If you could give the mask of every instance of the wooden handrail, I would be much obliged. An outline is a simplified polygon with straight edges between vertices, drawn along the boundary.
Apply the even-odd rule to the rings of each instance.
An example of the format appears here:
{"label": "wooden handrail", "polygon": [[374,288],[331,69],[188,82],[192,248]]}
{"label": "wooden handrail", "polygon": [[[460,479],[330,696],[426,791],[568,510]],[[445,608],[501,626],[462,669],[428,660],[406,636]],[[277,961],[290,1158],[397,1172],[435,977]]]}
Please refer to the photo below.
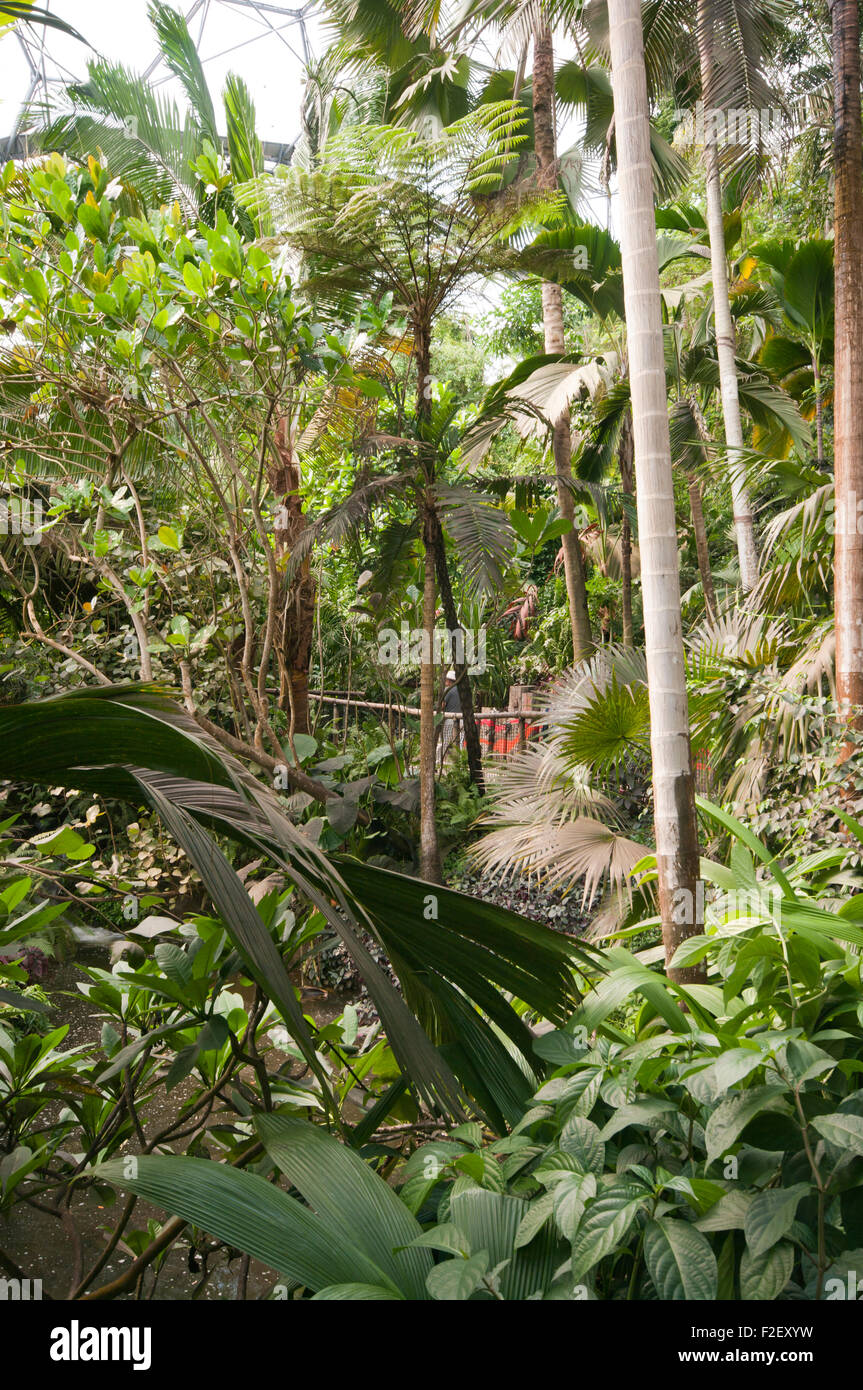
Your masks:
{"label": "wooden handrail", "polygon": [[[392,710],[398,713],[415,715],[419,716],[421,712],[419,708],[402,705],[396,702],[392,703],[363,701],[351,698],[328,695],[310,691],[307,698],[320,700],[325,703],[354,706],[360,708],[383,710]],[[538,721],[541,716],[541,711],[504,711],[483,709],[474,711],[476,720],[493,719]],[[461,720],[463,716],[462,711],[444,711],[446,717]]]}

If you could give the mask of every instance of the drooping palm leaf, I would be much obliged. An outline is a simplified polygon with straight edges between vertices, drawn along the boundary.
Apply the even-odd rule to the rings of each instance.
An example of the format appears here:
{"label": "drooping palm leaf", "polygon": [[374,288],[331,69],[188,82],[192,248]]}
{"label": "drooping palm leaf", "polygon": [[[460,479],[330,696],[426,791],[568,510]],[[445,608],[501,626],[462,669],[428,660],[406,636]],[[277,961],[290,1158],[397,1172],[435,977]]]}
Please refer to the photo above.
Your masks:
{"label": "drooping palm leaf", "polygon": [[[533,1006],[561,1018],[574,1001],[573,947],[548,930],[469,898],[439,890],[450,911],[443,928],[423,915],[424,884],[349,860],[335,866],[284,814],[276,797],[199,730],[190,716],[153,687],[110,687],[75,691],[65,696],[0,709],[0,777],[88,788],[138,804],[143,792],[167,822],[218,904],[250,970],[279,1005],[300,1046],[310,1046],[284,966],[238,879],[197,821],[274,858],[334,929],[364,976],[396,1057],[426,1102],[451,1114],[461,1113],[460,1089],[449,1065],[418,1024],[365,945],[361,931],[368,930],[391,954],[407,998],[424,997],[426,1016],[443,1018],[447,1009],[434,1003],[436,977],[451,1014],[451,989],[456,986],[473,1011],[471,1024],[491,1056],[497,1056],[499,1076],[507,1075],[506,1051],[484,1013],[525,1051],[530,1049],[521,1021],[497,991],[508,988]],[[512,1090],[502,1086],[494,1097],[496,1123],[511,1109]]]}

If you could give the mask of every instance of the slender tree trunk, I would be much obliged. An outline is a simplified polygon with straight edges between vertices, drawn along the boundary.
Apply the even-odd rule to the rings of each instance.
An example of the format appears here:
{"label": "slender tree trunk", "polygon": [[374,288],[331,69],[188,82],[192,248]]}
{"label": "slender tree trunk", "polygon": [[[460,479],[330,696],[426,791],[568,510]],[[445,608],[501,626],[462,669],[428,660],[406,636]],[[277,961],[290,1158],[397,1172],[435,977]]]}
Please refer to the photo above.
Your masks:
{"label": "slender tree trunk", "polygon": [[[571,523],[571,528],[562,538],[565,575],[572,630],[574,661],[578,662],[589,655],[593,645],[589,618],[583,559],[576,525],[572,482],[570,413],[567,407],[554,425],[552,443],[560,514]],[[551,25],[544,23],[534,31],[533,93],[534,145],[537,167],[537,182],[541,188],[553,189],[557,182],[554,69]],[[564,353],[566,348],[563,324],[563,291],[557,283],[544,282],[542,292],[545,349],[547,353]]]}
{"label": "slender tree trunk", "polygon": [[661,921],[668,975],[684,983],[705,979],[703,967],[668,968],[680,942],[700,931],[695,912],[699,854],[684,662],[673,479],[669,438],[664,355],[649,134],[649,117],[640,0],[609,0],[608,6],[621,212],[621,243],[629,353],[643,604],[648,676],[655,828]]}
{"label": "slender tree trunk", "polygon": [[[857,0],[834,0],[831,7],[834,86],[835,363],[834,437],[836,522],[834,572],[837,698],[851,728],[863,726],[863,539],[857,523],[859,502],[863,499],[863,143],[861,139],[860,36]],[[846,756],[853,750],[850,741],[845,750]]]}
{"label": "slender tree trunk", "polygon": [[[699,481],[693,473],[687,473],[687,480],[699,571],[701,576],[707,614],[712,620],[718,612],[716,602],[703,509],[703,495]],[[704,451],[704,458],[708,457],[709,436],[700,403],[696,394],[688,396],[688,402]]]}
{"label": "slender tree trunk", "polygon": [[442,883],[442,870],[435,816],[435,722],[433,643],[436,609],[434,515],[430,511],[426,516],[424,526],[423,646],[421,670],[420,699],[420,877],[434,883]]}
{"label": "slender tree trunk", "polygon": [[[420,877],[431,882],[442,883],[442,868],[435,816],[435,769],[434,634],[436,614],[435,553],[435,527],[437,520],[432,504],[427,504],[423,516],[424,574],[423,607],[423,638],[421,662],[420,705]],[[417,372],[416,418],[420,432],[431,413],[430,382],[430,323],[418,315],[412,323]],[[435,467],[430,445],[426,442],[422,447],[427,452],[421,459],[429,487],[433,484]]]}
{"label": "slender tree trunk", "polygon": [[703,502],[700,484],[693,474],[688,474],[687,479],[691,513],[693,524],[698,565],[704,594],[707,616],[712,620],[716,615],[716,601],[711,569],[706,529],[703,510]]}
{"label": "slender tree trunk", "polygon": [[730,307],[722,203],[722,191],[715,123],[711,116],[710,100],[713,81],[713,0],[698,0],[698,17],[697,21],[701,84],[705,108],[704,135],[708,228],[710,245],[715,331],[726,445],[729,458],[733,511],[743,589],[747,594],[758,582],[758,557],[752,513],[741,456],[744,443],[735,358],[735,336]]}
{"label": "slender tree trunk", "polygon": [[[631,528],[627,511],[624,505],[621,533],[622,616],[622,642],[624,646],[630,647],[634,645],[632,606],[632,549]],[[620,442],[619,459],[622,492],[625,498],[633,497],[634,491],[633,454],[633,440],[631,415],[628,411],[623,422]]]}
{"label": "slender tree trunk", "polygon": [[[307,556],[301,563],[286,590],[284,611],[276,634],[279,649],[280,683],[279,707],[289,714],[291,735],[309,733],[309,673],[314,633],[315,603],[315,585],[311,570],[311,557]],[[283,418],[276,427],[275,438],[279,464],[269,470],[268,479],[271,490],[281,501],[276,513],[275,546],[277,561],[283,562],[293,549],[307,524],[299,491],[300,470],[291,445],[287,418]]]}
{"label": "slender tree trunk", "polygon": [[[466,752],[471,779],[481,793],[485,790],[480,744],[474,709],[470,677],[465,664],[460,671],[457,666],[457,685],[463,717],[463,726]],[[446,557],[445,542],[439,519],[435,514],[434,526],[435,564],[438,584],[447,627],[451,634],[461,629],[456,610]]]}
{"label": "slender tree trunk", "polygon": [[818,468],[824,468],[824,442],[822,384],[817,354],[813,354],[812,360],[816,415],[817,455]]}

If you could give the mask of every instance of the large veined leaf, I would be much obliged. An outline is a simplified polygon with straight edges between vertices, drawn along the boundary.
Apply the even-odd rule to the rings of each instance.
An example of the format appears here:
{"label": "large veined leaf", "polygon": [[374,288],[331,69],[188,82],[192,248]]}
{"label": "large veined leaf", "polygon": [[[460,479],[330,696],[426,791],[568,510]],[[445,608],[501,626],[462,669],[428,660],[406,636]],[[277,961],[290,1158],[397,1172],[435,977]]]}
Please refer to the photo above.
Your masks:
{"label": "large veined leaf", "polygon": [[774,1111],[781,1105],[787,1093],[784,1085],[768,1084],[732,1094],[723,1099],[709,1117],[705,1131],[708,1164],[725,1153],[737,1140],[749,1122],[764,1111]]}
{"label": "large veined leaf", "polygon": [[789,1233],[799,1203],[810,1191],[808,1183],[796,1183],[792,1187],[772,1189],[759,1193],[749,1205],[744,1222],[744,1232],[749,1252],[753,1259],[760,1257]]}
{"label": "large veined leaf", "polygon": [[763,1254],[755,1258],[748,1248],[742,1254],[740,1265],[740,1294],[744,1301],[771,1301],[778,1298],[791,1277],[794,1268],[795,1254],[794,1245],[784,1241],[773,1246]]}
{"label": "large veined leaf", "polygon": [[640,1209],[650,1197],[647,1191],[630,1182],[620,1181],[607,1187],[588,1204],[572,1245],[572,1274],[575,1281],[581,1281],[602,1258],[622,1244]]}
{"label": "large veined leaf", "polygon": [[659,1298],[663,1300],[691,1300],[710,1301],[717,1297],[718,1272],[716,1258],[706,1237],[686,1220],[667,1217],[649,1221],[645,1229],[644,1242],[644,1254],[648,1269]]}

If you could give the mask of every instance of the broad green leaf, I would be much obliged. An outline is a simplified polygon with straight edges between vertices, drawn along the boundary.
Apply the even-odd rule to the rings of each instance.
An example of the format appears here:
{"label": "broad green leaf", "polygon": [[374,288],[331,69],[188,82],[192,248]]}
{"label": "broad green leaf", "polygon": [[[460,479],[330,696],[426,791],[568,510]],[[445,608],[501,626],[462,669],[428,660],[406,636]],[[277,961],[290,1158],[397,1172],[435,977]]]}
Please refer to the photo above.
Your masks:
{"label": "broad green leaf", "polygon": [[650,1196],[647,1192],[630,1184],[619,1184],[607,1188],[591,1202],[581,1221],[572,1249],[572,1276],[575,1283],[581,1282],[594,1266],[609,1253],[620,1248],[641,1207]]}
{"label": "broad green leaf", "polygon": [[554,1215],[557,1227],[563,1237],[571,1242],[574,1241],[588,1202],[595,1198],[597,1190],[597,1176],[593,1173],[583,1174],[565,1174],[552,1190]]}
{"label": "broad green leaf", "polygon": [[418,1235],[411,1244],[411,1248],[419,1248],[435,1250],[450,1254],[456,1254],[464,1258],[470,1255],[470,1244],[465,1235],[453,1223],[443,1222]]}
{"label": "broad green leaf", "polygon": [[787,1094],[785,1086],[769,1084],[727,1096],[710,1115],[705,1130],[705,1136],[708,1164],[724,1153],[736,1142],[746,1125],[762,1111],[775,1109],[783,1096]]}
{"label": "broad green leaf", "polygon": [[759,1049],[747,1048],[731,1048],[708,1066],[686,1076],[683,1081],[688,1090],[703,1104],[710,1104],[766,1061],[766,1054]]}
{"label": "broad green leaf", "polygon": [[797,1207],[802,1199],[810,1190],[807,1183],[799,1183],[787,1188],[772,1189],[759,1193],[751,1202],[744,1221],[744,1230],[747,1246],[753,1258],[757,1258],[768,1250],[788,1233],[794,1220]]}
{"label": "broad green leaf", "polygon": [[179,537],[175,529],[168,525],[161,525],[158,530],[158,538],[162,545],[172,550],[178,551],[180,547]]}
{"label": "broad green leaf", "polygon": [[665,1217],[647,1222],[644,1237],[644,1254],[649,1273],[659,1298],[668,1301],[690,1300],[709,1301],[716,1298],[718,1277],[716,1258],[706,1237],[687,1221],[676,1218]]}
{"label": "broad green leaf", "polygon": [[748,1301],[772,1301],[781,1294],[792,1274],[794,1263],[794,1247],[789,1243],[784,1241],[777,1244],[759,1256],[753,1256],[748,1248],[743,1252],[740,1265],[740,1294],[742,1299]]}
{"label": "broad green leaf", "polygon": [[466,1301],[481,1285],[489,1267],[488,1253],[484,1251],[465,1260],[457,1256],[434,1267],[427,1276],[426,1284],[429,1294],[433,1299],[441,1301]]}
{"label": "broad green leaf", "polygon": [[95,1174],[124,1190],[130,1190],[289,1277],[315,1291],[333,1284],[356,1282],[386,1286],[388,1282],[384,1274],[353,1241],[345,1222],[331,1223],[258,1175],[201,1158],[136,1155],[133,1163],[121,1158],[96,1167]]}
{"label": "broad green leaf", "polygon": [[554,1206],[555,1198],[553,1191],[547,1191],[532,1200],[519,1225],[514,1244],[516,1250],[528,1245],[551,1217]]}
{"label": "broad green leaf", "polygon": [[863,1118],[856,1115],[836,1112],[832,1114],[816,1117],[811,1122],[812,1126],[830,1143],[841,1149],[848,1150],[863,1157]]}
{"label": "broad green leaf", "polygon": [[642,1101],[620,1106],[601,1131],[600,1138],[606,1141],[630,1125],[644,1126],[661,1125],[663,1117],[678,1113],[674,1102],[655,1097],[650,1097]]}
{"label": "broad green leaf", "polygon": [[598,1126],[588,1119],[580,1115],[574,1114],[569,1117],[560,1135],[559,1146],[561,1150],[578,1160],[585,1172],[602,1173],[605,1155],[605,1145]]}
{"label": "broad green leaf", "polygon": [[386,1281],[410,1298],[422,1298],[425,1279],[431,1265],[431,1255],[424,1250],[409,1248],[423,1234],[417,1221],[386,1182],[371,1170],[358,1154],[309,1121],[283,1115],[270,1114],[258,1116],[255,1126],[269,1154],[319,1216],[350,1233],[350,1239],[387,1276]]}

